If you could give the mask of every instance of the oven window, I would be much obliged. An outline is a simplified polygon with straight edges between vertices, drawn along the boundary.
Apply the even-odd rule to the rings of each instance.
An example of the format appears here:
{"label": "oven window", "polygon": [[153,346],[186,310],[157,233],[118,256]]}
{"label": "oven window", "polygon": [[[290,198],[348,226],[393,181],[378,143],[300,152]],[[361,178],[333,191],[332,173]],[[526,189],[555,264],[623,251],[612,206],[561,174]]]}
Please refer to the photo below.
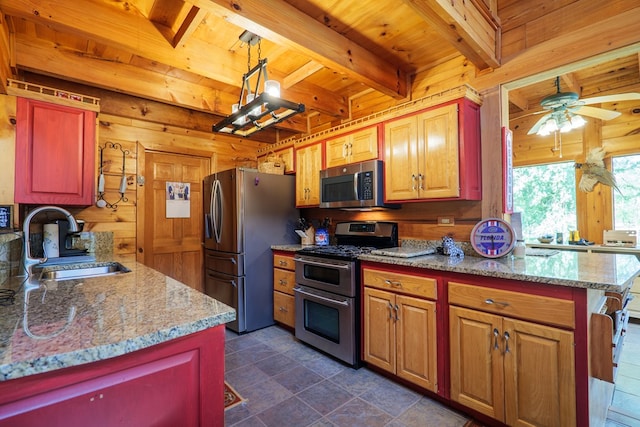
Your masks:
{"label": "oven window", "polygon": [[338,309],[306,299],[304,301],[304,325],[305,329],[317,335],[336,343],[340,343],[339,311]]}
{"label": "oven window", "polygon": [[304,277],[307,279],[325,283],[325,284],[338,285],[340,284],[340,271],[334,268],[304,264]]}

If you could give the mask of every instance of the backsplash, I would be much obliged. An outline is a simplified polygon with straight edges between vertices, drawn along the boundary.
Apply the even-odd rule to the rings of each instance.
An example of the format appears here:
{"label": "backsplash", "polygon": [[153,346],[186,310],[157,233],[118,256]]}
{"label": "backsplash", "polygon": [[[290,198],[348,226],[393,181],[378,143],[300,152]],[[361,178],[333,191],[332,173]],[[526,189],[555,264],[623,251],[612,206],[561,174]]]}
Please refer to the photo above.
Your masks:
{"label": "backsplash", "polygon": [[[6,234],[0,234],[0,285],[10,277],[21,274],[21,261],[23,248],[22,233],[10,233]],[[88,254],[93,254],[97,257],[103,257],[113,254],[113,232],[82,232],[80,236],[73,239],[73,248],[80,249],[86,249]],[[31,253],[37,257],[42,257],[42,233],[32,233],[31,238],[31,247],[35,250]]]}

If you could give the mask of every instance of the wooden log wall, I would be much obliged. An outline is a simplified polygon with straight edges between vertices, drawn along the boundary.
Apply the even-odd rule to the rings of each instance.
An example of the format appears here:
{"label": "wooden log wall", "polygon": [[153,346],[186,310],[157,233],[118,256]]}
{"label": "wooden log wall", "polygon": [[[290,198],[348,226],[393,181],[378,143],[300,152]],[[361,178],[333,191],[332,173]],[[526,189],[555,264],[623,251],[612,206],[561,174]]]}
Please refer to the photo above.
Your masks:
{"label": "wooden log wall", "polygon": [[[109,111],[98,114],[95,168],[96,180],[99,168],[99,148],[103,148],[104,173],[106,178],[104,199],[112,204],[119,200],[119,189],[122,172],[122,151],[110,148],[106,144],[118,144],[128,153],[125,158],[125,174],[127,178],[126,201],[119,201],[117,209],[90,207],[67,207],[76,218],[85,220],[85,231],[95,232],[110,231],[114,233],[114,254],[134,258],[141,242],[137,242],[138,229],[142,226],[137,206],[143,203],[144,192],[137,178],[142,177],[144,154],[147,150],[199,156],[211,159],[211,172],[228,169],[236,166],[257,167],[257,151],[265,143],[217,135],[209,131],[193,129],[206,125],[210,130],[211,122],[178,108],[144,100],[144,111],[140,110],[140,100],[124,95],[101,90],[102,100]],[[0,204],[13,204],[14,171],[15,159],[15,128],[11,121],[15,116],[16,97],[0,95],[0,144],[3,154],[0,158]],[[87,88],[59,81],[58,87],[80,93]],[[191,117],[186,126],[179,126],[179,118]],[[20,228],[21,221],[16,213],[13,226]],[[57,83],[48,79],[48,85]],[[132,111],[139,112],[134,117]]]}

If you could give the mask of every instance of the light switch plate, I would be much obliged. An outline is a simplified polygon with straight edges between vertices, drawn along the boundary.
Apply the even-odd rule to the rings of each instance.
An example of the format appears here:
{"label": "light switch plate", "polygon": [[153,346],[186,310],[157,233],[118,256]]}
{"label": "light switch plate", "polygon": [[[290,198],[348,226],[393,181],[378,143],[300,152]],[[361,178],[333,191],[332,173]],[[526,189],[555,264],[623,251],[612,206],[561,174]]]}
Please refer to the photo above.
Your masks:
{"label": "light switch plate", "polygon": [[438,217],[437,219],[437,222],[438,226],[454,226],[455,224],[455,222],[454,217],[446,216],[442,217]]}

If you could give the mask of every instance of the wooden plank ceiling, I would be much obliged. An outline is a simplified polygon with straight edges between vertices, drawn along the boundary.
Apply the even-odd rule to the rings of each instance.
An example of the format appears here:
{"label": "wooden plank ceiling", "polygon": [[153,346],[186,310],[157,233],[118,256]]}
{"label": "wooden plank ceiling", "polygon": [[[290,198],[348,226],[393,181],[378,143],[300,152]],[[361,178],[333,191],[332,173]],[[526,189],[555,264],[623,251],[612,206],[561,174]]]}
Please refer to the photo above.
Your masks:
{"label": "wooden plank ceiling", "polygon": [[[338,0],[189,0],[130,0],[126,2],[110,0],[1,0],[0,9],[6,17],[11,38],[15,78],[20,78],[20,72],[27,71],[125,93],[213,114],[212,123],[229,113],[238,96],[242,74],[258,62],[257,46],[253,47],[250,65],[247,56],[247,46],[237,38],[246,29],[262,37],[260,56],[268,58],[268,73],[283,83],[283,97],[305,104],[307,112],[280,125],[297,133],[307,131],[306,116],[323,116],[321,121],[336,123],[347,118],[349,112],[348,99],[366,91],[374,90],[392,99],[407,99],[411,78],[417,71],[434,66],[463,52],[481,69],[497,65],[494,14],[481,1],[453,7],[446,0],[378,0],[375,5]],[[474,33],[475,28],[463,22],[465,14],[473,17],[491,37]]]}
{"label": "wooden plank ceiling", "polygon": [[[25,72],[40,74],[212,114],[212,124],[228,114],[238,97],[242,74],[257,63],[258,51],[254,45],[248,64],[247,46],[237,38],[245,29],[261,36],[260,56],[268,59],[269,75],[281,81],[283,98],[306,104],[306,112],[278,125],[285,136],[308,131],[310,117],[315,123],[338,124],[349,118],[349,101],[373,91],[390,100],[401,101],[410,97],[412,76],[463,55],[479,70],[498,67],[501,60],[501,21],[506,28],[517,26],[523,12],[516,2],[503,0],[501,9],[496,0],[474,0],[463,2],[444,0],[378,0],[374,3],[344,0],[111,0],[0,0],[0,10],[6,17],[13,77],[20,79]],[[638,56],[623,59],[610,66],[595,67],[583,75],[577,72],[570,77],[583,96],[595,94],[601,90],[614,91],[624,85],[619,74],[615,73],[616,82],[610,82],[612,69],[634,69],[637,81]],[[546,81],[514,92],[510,113],[516,115],[532,111],[544,94],[554,93],[554,85]]]}

